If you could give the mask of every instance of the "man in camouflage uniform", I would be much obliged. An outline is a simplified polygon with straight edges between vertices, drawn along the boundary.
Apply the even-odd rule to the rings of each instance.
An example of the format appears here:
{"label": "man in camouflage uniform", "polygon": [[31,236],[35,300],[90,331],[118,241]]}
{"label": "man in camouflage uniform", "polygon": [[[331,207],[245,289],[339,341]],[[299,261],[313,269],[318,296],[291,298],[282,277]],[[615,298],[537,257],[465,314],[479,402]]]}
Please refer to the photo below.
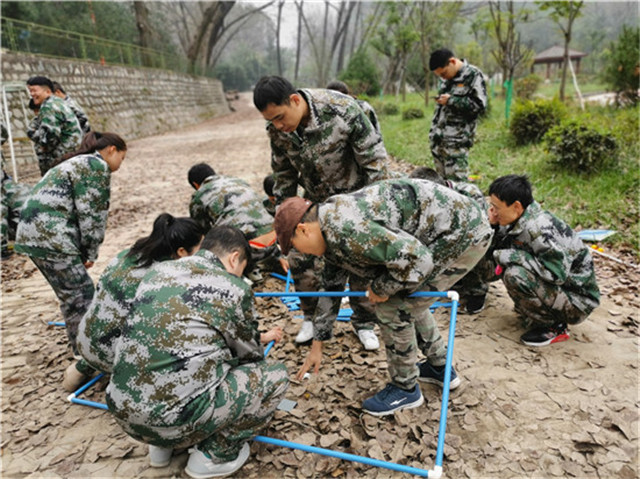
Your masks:
{"label": "man in camouflage uniform", "polygon": [[31,191],[31,187],[22,183],[16,183],[6,174],[4,170],[1,170],[1,223],[0,227],[1,247],[1,253],[3,258],[8,256],[12,253],[9,249],[8,241],[15,238],[16,231],[22,209],[25,202],[29,196]]}
{"label": "man in camouflage uniform", "polygon": [[[346,270],[366,281],[370,300],[376,304],[376,311],[385,345],[391,382],[386,388],[363,403],[364,411],[376,415],[391,414],[397,410],[419,406],[424,401],[416,380],[444,384],[445,345],[429,308],[430,298],[406,298],[411,293],[423,290],[446,290],[475,266],[487,250],[493,233],[485,214],[476,202],[449,189],[428,181],[413,179],[384,180],[353,193],[333,196],[317,207],[307,200],[296,198],[288,199],[277,212],[274,223],[278,239],[285,253],[292,246],[303,252],[324,256],[327,263]],[[314,341],[311,352],[299,374],[303,375],[310,367],[319,368],[323,344]],[[452,370],[450,388],[456,388],[460,381]],[[427,359],[417,365],[418,347]],[[330,329],[331,324],[314,324],[318,330]]]}
{"label": "man in camouflage uniform", "polygon": [[240,278],[250,255],[248,242],[236,228],[222,226],[212,228],[205,238],[198,253],[187,258],[154,264],[140,283],[127,326],[117,347],[113,372],[107,390],[107,402],[109,409],[128,434],[155,447],[150,449],[152,462],[159,456],[158,448],[165,453],[161,465],[169,464],[171,449],[197,445],[191,453],[186,471],[192,477],[212,477],[217,473],[231,473],[243,465],[249,454],[248,442],[257,431],[268,423],[288,386],[288,371],[282,363],[264,360],[263,343],[281,339],[282,331],[279,327],[261,335],[258,330],[249,286]]}
{"label": "man in camouflage uniform", "polygon": [[35,105],[39,110],[36,119],[31,122],[26,134],[35,144],[40,169],[42,176],[65,154],[75,151],[80,145],[83,135],[77,118],[69,106],[61,99],[53,95],[53,84],[48,78],[39,76],[28,79],[27,85]]}
{"label": "man in camouflage uniform", "polygon": [[77,102],[68,95],[60,84],[59,82],[52,82],[54,90],[53,91],[55,96],[65,101],[65,102],[73,112],[78,120],[80,127],[82,131],[83,135],[88,133],[91,129],[88,117],[87,116],[83,109],[79,106]]}
{"label": "man in camouflage uniform", "polygon": [[566,223],[544,209],[533,199],[531,186],[526,176],[508,175],[496,179],[489,188],[490,200],[489,221],[500,228],[487,255],[481,265],[486,280],[502,279],[517,312],[528,326],[533,323],[533,328],[521,336],[522,343],[532,346],[542,346],[570,339],[566,324],[577,324],[585,320],[599,304],[600,295],[596,280],[592,258],[588,248]]}
{"label": "man in camouflage uniform", "polygon": [[[299,185],[304,189],[304,197],[314,202],[322,202],[332,195],[350,192],[387,177],[387,154],[380,134],[354,99],[331,90],[321,89],[295,89],[286,79],[275,76],[261,78],[254,90],[254,104],[268,122],[267,127],[272,153],[271,165],[275,178],[274,194],[278,205],[287,198],[295,196]],[[364,298],[352,299],[351,304],[353,311],[351,322],[365,349],[373,350],[379,348],[379,342],[373,331],[375,316],[372,305]],[[300,255],[294,251],[288,258],[297,291],[317,291],[319,286],[318,277],[322,269],[322,263],[312,257]],[[305,320],[296,341],[302,343],[314,338],[320,340],[312,329],[312,315],[335,318],[330,310],[318,308],[318,301],[314,298],[305,298],[300,301]],[[353,276],[349,285],[354,290],[362,285],[357,283],[359,278]],[[333,302],[339,304],[339,298]]]}
{"label": "man in camouflage uniform", "polygon": [[463,60],[455,58],[450,50],[441,49],[432,53],[430,60],[430,70],[443,80],[440,87],[429,136],[435,168],[443,178],[466,182],[469,174],[469,150],[474,142],[478,117],[484,112],[487,106],[486,86],[483,74],[479,69]]}
{"label": "man in camouflage uniform", "polygon": [[350,92],[350,90],[347,84],[343,82],[338,80],[334,80],[328,84],[326,88],[330,90],[334,90],[354,98],[365,113],[369,118],[373,126],[377,132],[381,134],[379,121],[376,113],[373,107],[366,101],[358,98]]}

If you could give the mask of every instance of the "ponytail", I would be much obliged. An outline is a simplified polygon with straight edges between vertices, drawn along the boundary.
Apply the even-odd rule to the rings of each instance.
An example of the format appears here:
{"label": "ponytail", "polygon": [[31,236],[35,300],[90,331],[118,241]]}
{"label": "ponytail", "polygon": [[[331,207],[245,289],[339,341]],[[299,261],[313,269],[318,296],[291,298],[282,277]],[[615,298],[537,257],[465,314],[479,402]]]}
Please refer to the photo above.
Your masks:
{"label": "ponytail", "polygon": [[136,241],[126,256],[132,258],[136,258],[137,267],[148,267],[155,261],[171,258],[179,248],[183,247],[189,252],[200,243],[203,233],[201,226],[191,218],[185,217],[176,218],[167,213],[163,213],[156,218],[153,225],[153,229],[150,235]]}
{"label": "ponytail", "polygon": [[101,150],[109,146],[114,146],[119,151],[126,151],[127,147],[126,142],[117,134],[108,132],[102,133],[95,131],[89,131],[83,138],[78,150],[63,155],[56,164],[79,155],[91,153],[97,150]]}

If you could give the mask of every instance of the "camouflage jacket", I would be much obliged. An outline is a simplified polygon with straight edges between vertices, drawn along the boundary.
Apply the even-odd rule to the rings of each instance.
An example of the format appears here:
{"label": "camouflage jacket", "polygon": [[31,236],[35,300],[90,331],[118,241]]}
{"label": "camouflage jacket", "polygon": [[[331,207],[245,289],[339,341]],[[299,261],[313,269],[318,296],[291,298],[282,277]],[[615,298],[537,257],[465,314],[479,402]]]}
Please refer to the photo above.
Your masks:
{"label": "camouflage jacket", "polygon": [[377,115],[373,107],[367,102],[363,100],[356,99],[358,104],[368,117],[370,119],[371,123],[377,132],[381,135],[380,125],[378,120]]}
{"label": "camouflage jacket", "polygon": [[39,258],[45,258],[52,255],[79,255],[83,261],[95,261],[98,255],[98,249],[104,238],[109,207],[111,171],[97,151],[92,154],[76,156],[51,169],[47,173],[34,187],[23,208],[16,238],[15,251]]}
{"label": "camouflage jacket", "polygon": [[215,226],[226,225],[236,227],[249,239],[265,234],[273,229],[273,218],[266,210],[259,195],[243,180],[229,176],[214,175],[205,179],[199,189],[193,194],[190,205],[190,216],[204,227],[206,231]]}
{"label": "camouflage jacket", "polygon": [[450,188],[459,193],[475,200],[481,207],[485,212],[488,212],[488,205],[486,199],[484,195],[477,185],[467,182],[458,182],[450,180],[445,180]]}
{"label": "camouflage jacket", "polygon": [[443,141],[458,144],[462,146],[471,146],[474,140],[478,117],[487,108],[487,97],[486,86],[483,74],[478,68],[464,61],[464,65],[453,79],[441,82],[439,94],[447,94],[451,95],[445,106],[436,103],[429,136],[432,143],[438,144]]}
{"label": "camouflage jacket", "polygon": [[424,288],[473,244],[484,238],[489,239],[492,232],[486,215],[476,202],[449,189],[426,180],[410,179],[382,181],[353,193],[335,196],[319,206],[319,221],[327,246],[325,257],[326,261],[371,281],[371,288],[375,294],[389,296],[402,292],[413,292]]}
{"label": "camouflage jacket", "polygon": [[195,255],[177,260],[154,264],[140,283],[125,330],[117,346],[113,372],[107,391],[107,404],[116,417],[128,423],[156,427],[181,425],[195,422],[198,418],[216,407],[213,401],[218,385],[224,380],[230,369],[244,363],[264,360],[255,318],[250,288],[243,280],[228,273],[214,254],[207,250],[201,250]]}
{"label": "camouflage jacket", "polygon": [[39,114],[36,122],[32,121],[26,135],[49,157],[51,162],[57,159],[64,154],[74,151],[78,148],[82,139],[82,131],[79,123],[74,113],[64,100],[52,95],[41,103]]}
{"label": "camouflage jacket", "polygon": [[600,293],[597,285],[592,257],[587,247],[566,223],[544,209],[535,201],[529,205],[521,216],[498,242],[493,254],[495,260],[502,266],[519,265],[539,276],[541,280],[561,286],[565,292],[578,294],[581,298],[569,295],[573,304],[581,310],[594,309],[599,303]]}
{"label": "camouflage jacket", "polygon": [[77,345],[79,352],[90,365],[102,372],[112,372],[116,344],[122,333],[127,318],[130,314],[133,302],[138,286],[150,267],[138,267],[137,258],[127,256],[129,248],[118,254],[106,267],[99,280],[92,303],[82,319],[78,329]]}
{"label": "camouflage jacket", "polygon": [[2,191],[1,199],[2,203],[8,207],[13,212],[17,212],[18,216],[30,194],[32,189],[29,185],[22,183],[14,182],[12,178],[7,175],[4,170],[1,170],[1,186],[2,184],[1,193]]}
{"label": "camouflage jacket", "polygon": [[91,129],[88,117],[82,108],[78,104],[74,99],[67,95],[64,100],[70,108],[76,117],[79,123],[79,125],[82,131],[83,135],[87,134]]}
{"label": "camouflage jacket", "polygon": [[387,177],[387,154],[381,136],[357,102],[352,98],[334,91],[317,89],[305,89],[297,91],[309,104],[310,116],[308,124],[291,133],[285,133],[278,130],[269,122],[267,129],[271,141],[272,157],[271,165],[275,176],[274,193],[278,204],[288,197],[296,196],[298,184],[305,190],[305,197],[315,202],[323,201],[332,195],[354,191],[366,185]]}

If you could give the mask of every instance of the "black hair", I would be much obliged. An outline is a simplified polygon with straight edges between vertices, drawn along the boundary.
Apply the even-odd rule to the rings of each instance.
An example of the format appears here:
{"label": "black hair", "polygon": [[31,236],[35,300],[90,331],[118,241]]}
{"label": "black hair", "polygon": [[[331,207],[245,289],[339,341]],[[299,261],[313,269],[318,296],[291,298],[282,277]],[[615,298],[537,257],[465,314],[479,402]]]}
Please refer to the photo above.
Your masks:
{"label": "black hair", "polygon": [[251,257],[251,249],[249,244],[243,233],[238,229],[234,227],[224,225],[214,227],[207,233],[201,245],[201,249],[205,249],[210,251],[215,254],[218,258],[222,258],[236,251],[240,252],[239,257],[240,262],[246,260],[247,264],[244,270],[244,273],[252,271],[253,267]]}
{"label": "black hair", "polygon": [[263,180],[263,189],[264,191],[269,197],[274,196],[273,189],[273,188],[275,184],[275,178],[273,174],[268,174]]}
{"label": "black hair", "polygon": [[421,179],[428,180],[433,182],[445,186],[449,186],[444,179],[435,169],[427,167],[419,167],[414,169],[409,176],[411,178]]}
{"label": "black hair", "polygon": [[61,85],[61,84],[55,81],[52,82],[53,87],[52,91],[54,92],[56,91],[60,91],[61,93],[66,95],[66,92]]}
{"label": "black hair", "polygon": [[79,148],[76,151],[63,155],[58,162],[58,164],[62,161],[80,155],[91,153],[97,150],[101,150],[110,146],[115,146],[116,150],[121,151],[126,151],[127,147],[126,142],[117,134],[107,132],[103,133],[95,131],[91,131],[84,136]]}
{"label": "black hair", "polygon": [[205,163],[200,163],[191,167],[188,173],[188,181],[191,186],[195,188],[195,183],[201,185],[207,177],[216,175],[214,169],[209,165]]}
{"label": "black hair", "polygon": [[500,177],[493,181],[489,188],[489,195],[495,195],[499,200],[504,202],[508,206],[512,205],[515,201],[519,201],[525,210],[533,201],[532,190],[531,183],[526,175],[518,175],[512,174]]}
{"label": "black hair", "polygon": [[29,86],[43,86],[49,88],[53,93],[54,89],[52,81],[48,78],[44,76],[34,76],[29,78],[25,83]]}
{"label": "black hair", "polygon": [[326,86],[326,89],[333,90],[340,92],[346,95],[350,95],[349,88],[346,83],[343,82],[338,80],[335,80],[331,82]]}
{"label": "black hair", "polygon": [[190,253],[201,241],[203,236],[202,227],[194,220],[188,217],[182,217],[176,218],[168,213],[163,213],[156,218],[150,235],[136,241],[126,256],[136,258],[136,264],[140,267],[149,267],[153,262],[175,256],[176,251],[182,247]]}
{"label": "black hair", "polygon": [[300,221],[300,223],[313,223],[318,221],[318,204],[312,204],[307,210],[302,217]]}
{"label": "black hair", "polygon": [[296,93],[296,90],[290,82],[284,78],[279,76],[263,76],[257,83],[254,88],[254,93],[253,98],[254,104],[259,111],[264,111],[268,105],[272,103],[277,106],[290,104],[290,95]]}
{"label": "black hair", "polygon": [[454,57],[453,51],[445,48],[436,50],[432,53],[430,57],[429,64],[430,71],[445,67],[450,59]]}

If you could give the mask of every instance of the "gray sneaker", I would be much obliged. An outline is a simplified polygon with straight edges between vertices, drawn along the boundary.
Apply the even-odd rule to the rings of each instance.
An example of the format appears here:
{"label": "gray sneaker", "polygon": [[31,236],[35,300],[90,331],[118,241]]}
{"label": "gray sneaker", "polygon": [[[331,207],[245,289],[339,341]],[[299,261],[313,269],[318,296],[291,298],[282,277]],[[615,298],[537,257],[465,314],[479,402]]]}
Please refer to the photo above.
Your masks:
{"label": "gray sneaker", "polygon": [[249,456],[250,450],[249,444],[245,442],[242,447],[236,459],[225,463],[217,463],[213,461],[211,457],[201,451],[196,447],[189,450],[190,454],[188,462],[185,471],[190,477],[197,479],[205,479],[226,476],[232,474],[241,468],[246,462]]}
{"label": "gray sneaker", "polygon": [[162,468],[168,466],[170,463],[173,452],[173,448],[165,448],[153,445],[149,445],[149,452],[150,466],[156,468]]}

